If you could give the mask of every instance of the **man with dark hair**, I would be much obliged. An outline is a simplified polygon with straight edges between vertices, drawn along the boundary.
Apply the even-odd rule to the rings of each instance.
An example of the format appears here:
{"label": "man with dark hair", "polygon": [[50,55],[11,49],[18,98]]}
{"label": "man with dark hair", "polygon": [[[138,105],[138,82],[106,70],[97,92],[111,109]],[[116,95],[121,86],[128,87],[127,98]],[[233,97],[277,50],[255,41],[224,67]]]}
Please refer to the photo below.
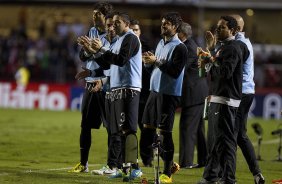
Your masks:
{"label": "man with dark hair", "polygon": [[[150,93],[149,89],[150,87],[150,79],[152,70],[151,69],[147,69],[144,65],[144,63],[142,63],[142,89],[140,95],[139,107],[138,120],[138,124],[142,134],[142,128],[143,130],[142,118],[144,110],[148,97]],[[130,27],[133,31],[139,38],[142,46],[142,53],[147,52],[152,50],[147,40],[143,37],[141,33],[142,33],[139,22],[139,21],[135,19],[130,21]],[[142,161],[144,166],[148,167],[152,166],[151,160],[153,156],[154,155],[148,155],[142,151],[145,149],[143,148],[144,142],[143,136],[139,136],[143,139],[140,139],[140,145],[139,150]]]}
{"label": "man with dark hair", "polygon": [[110,80],[111,118],[110,128],[111,134],[120,135],[122,138],[122,146],[123,144],[122,152],[124,156],[123,173],[119,172],[116,173],[115,177],[119,177],[123,176],[123,181],[128,181],[142,176],[142,172],[138,165],[138,151],[137,147],[138,143],[136,134],[137,130],[138,114],[138,107],[141,88],[142,62],[141,44],[138,38],[129,27],[130,23],[130,18],[128,14],[116,12],[113,18],[114,22],[114,26],[116,33],[119,37],[117,41],[112,45],[112,49],[105,51],[98,40],[93,40],[91,47],[93,53],[99,53],[102,55],[95,60],[102,68],[110,68],[110,74],[111,80]]}
{"label": "man with dark hair", "polygon": [[235,178],[236,162],[236,146],[237,148],[235,133],[236,129],[235,122],[236,113],[241,101],[242,95],[242,67],[244,61],[249,55],[246,45],[235,40],[233,33],[237,26],[236,20],[230,16],[222,16],[218,22],[216,32],[216,36],[221,45],[216,51],[214,55],[210,58],[208,63],[200,57],[199,62],[199,67],[207,69],[211,77],[211,86],[209,99],[208,126],[208,157],[206,166],[203,175],[204,179],[199,182],[200,184],[211,183],[217,183],[219,168],[223,172],[219,183],[230,184],[235,184],[236,182]]}
{"label": "man with dark hair", "polygon": [[[179,163],[181,168],[197,168],[205,166],[207,153],[205,137],[204,124],[203,115],[205,98],[208,96],[208,87],[206,77],[199,77],[197,58],[197,45],[192,38],[192,30],[191,26],[187,23],[183,22],[180,27],[178,35],[179,39],[185,44],[188,50],[188,57],[185,66],[185,70],[182,89],[181,104],[182,109],[181,114],[179,128]],[[198,164],[193,165],[194,152],[194,148],[196,144],[197,146]]]}
{"label": "man with dark hair", "polygon": [[[105,16],[112,13],[113,9],[113,6],[110,4],[106,2],[99,2],[98,4],[97,2],[94,6],[94,10],[98,10],[100,11],[98,12],[99,11],[95,12],[97,13],[101,12],[100,13]],[[93,14],[94,16],[94,12],[93,10]]]}
{"label": "man with dark hair", "polygon": [[[142,33],[142,29],[141,29],[139,21],[135,19],[132,19],[130,22],[130,27],[133,31],[139,38],[142,46],[142,53],[149,51],[152,51],[152,48],[150,42],[146,39]],[[143,90],[143,85],[142,88]]]}
{"label": "man with dark hair", "polygon": [[[107,165],[102,167],[101,169],[91,171],[91,174],[98,175],[115,175],[122,166],[121,149],[121,138],[119,135],[113,134],[111,132],[111,128],[110,130],[111,125],[110,102],[109,94],[110,70],[104,70],[104,77],[98,80],[92,82],[96,85],[91,89],[95,92],[102,89],[106,91],[105,100],[105,106],[106,122],[104,122],[104,126],[106,127],[108,135],[108,148]],[[107,34],[101,41],[101,42],[106,42],[107,44],[100,45],[106,50],[111,50],[113,45],[117,40],[118,38],[114,29],[114,25],[113,16],[114,15],[108,14],[105,19],[106,32]]]}
{"label": "man with dark hair", "polygon": [[[255,84],[253,80],[254,74],[254,63],[253,48],[251,43],[249,39],[245,37],[243,30],[244,26],[244,22],[243,18],[239,15],[230,15],[236,19],[238,25],[233,34],[235,35],[235,40],[239,40],[246,44],[248,49],[250,53],[249,57],[244,61],[243,66],[243,70],[242,99],[240,105],[237,112],[236,118],[236,122],[237,130],[236,128],[237,138],[237,143],[239,147],[240,147],[247,162],[250,170],[254,177],[255,184],[264,184],[265,180],[261,173],[258,162],[256,158],[255,152],[251,142],[248,137],[246,132],[247,132],[246,126],[247,122],[248,113],[254,97],[255,89]],[[208,32],[206,36],[207,43],[209,51],[213,49],[213,47],[218,47],[219,43],[217,43],[215,38],[211,32]]]}
{"label": "man with dark hair", "polygon": [[150,94],[146,104],[142,120],[144,127],[142,136],[146,137],[146,143],[143,147],[149,156],[152,151],[151,145],[154,141],[156,132],[156,128],[159,128],[160,134],[163,138],[162,149],[163,149],[162,158],[164,161],[164,169],[163,173],[159,178],[161,183],[172,183],[172,178],[171,167],[173,163],[174,147],[172,133],[176,107],[179,105],[182,88],[182,84],[183,80],[185,63],[187,59],[187,49],[183,43],[179,39],[177,35],[178,29],[182,22],[181,16],[176,12],[169,12],[162,17],[161,22],[161,33],[163,37],[158,44],[155,53],[147,52],[143,54],[143,62],[150,67],[154,67],[151,77],[150,84]]}
{"label": "man with dark hair", "polygon": [[100,68],[98,64],[95,61],[93,55],[86,45],[88,45],[87,41],[90,37],[90,39],[100,38],[101,39],[106,36],[105,31],[105,18],[106,14],[111,13],[113,8],[109,3],[100,2],[95,4],[93,12],[93,27],[89,31],[88,36],[82,36],[78,38],[78,44],[83,47],[80,52],[80,59],[84,62],[86,62],[86,68],[82,67],[83,71],[76,74],[75,79],[85,79],[86,83],[86,89],[83,95],[81,110],[82,114],[81,126],[80,141],[80,162],[72,170],[68,171],[77,173],[82,172],[88,172],[88,160],[89,152],[91,144],[91,128],[99,129],[101,123],[106,121],[105,119],[104,96],[104,92],[100,91],[93,93],[90,91],[93,85],[89,81],[96,79],[97,75],[95,70]]}

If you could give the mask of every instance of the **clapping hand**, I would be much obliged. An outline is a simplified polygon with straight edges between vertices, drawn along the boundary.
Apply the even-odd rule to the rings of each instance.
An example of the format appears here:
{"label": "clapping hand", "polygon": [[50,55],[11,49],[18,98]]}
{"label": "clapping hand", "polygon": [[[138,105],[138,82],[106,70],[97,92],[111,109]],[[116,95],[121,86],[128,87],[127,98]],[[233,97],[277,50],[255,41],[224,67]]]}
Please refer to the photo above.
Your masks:
{"label": "clapping hand", "polygon": [[92,85],[93,83],[92,88],[88,89],[90,93],[91,92],[97,92],[101,90],[103,85],[102,86],[102,82],[101,79],[97,79],[99,80],[87,81],[88,83],[92,83]]}
{"label": "clapping hand", "polygon": [[89,54],[94,54],[95,52],[96,51],[91,48],[91,43],[93,39],[90,38],[86,36],[81,36],[79,37],[78,37],[77,41],[80,46],[82,46],[85,51]]}
{"label": "clapping hand", "polygon": [[146,64],[154,64],[156,62],[157,58],[156,57],[152,52],[148,51],[149,52],[144,52],[142,55],[142,61]]}
{"label": "clapping hand", "polygon": [[213,50],[215,47],[217,40],[216,41],[216,36],[213,35],[211,31],[207,31],[205,35],[206,42],[207,46],[207,50]]}
{"label": "clapping hand", "polygon": [[205,64],[209,63],[211,60],[211,53],[209,52],[210,51],[206,52],[200,47],[197,48],[198,64],[198,68],[204,68],[205,66]]}
{"label": "clapping hand", "polygon": [[91,40],[91,48],[96,51],[94,52],[96,53],[101,49],[103,45],[101,40],[98,38]]}

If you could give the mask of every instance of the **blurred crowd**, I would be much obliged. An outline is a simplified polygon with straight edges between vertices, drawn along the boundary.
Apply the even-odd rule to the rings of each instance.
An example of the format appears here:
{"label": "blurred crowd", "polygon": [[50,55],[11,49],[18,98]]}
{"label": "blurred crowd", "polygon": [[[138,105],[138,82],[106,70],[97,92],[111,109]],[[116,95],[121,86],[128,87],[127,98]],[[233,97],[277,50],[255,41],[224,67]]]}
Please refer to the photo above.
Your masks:
{"label": "blurred crowd", "polygon": [[71,83],[75,82],[74,76],[77,72],[77,68],[80,67],[81,63],[78,57],[79,48],[76,42],[77,35],[65,26],[57,26],[57,34],[51,37],[46,37],[43,29],[39,31],[39,36],[35,38],[28,37],[25,28],[23,26],[11,31],[10,35],[7,37],[0,36],[0,72],[1,80],[7,80],[9,81],[14,80],[14,76],[19,67],[25,66],[30,72],[30,82],[37,82],[60,83]]}
{"label": "blurred crowd", "polygon": [[[28,37],[24,26],[20,26],[10,32],[9,36],[0,36],[0,80],[5,81],[13,81],[15,78],[15,74],[19,67],[25,66],[30,72],[30,82],[63,83],[77,83],[74,78],[75,75],[80,69],[83,64],[79,59],[78,54],[80,49],[77,44],[76,39],[78,35],[85,34],[87,29],[81,24],[77,23],[72,25],[62,24],[58,24],[56,28],[56,34],[53,36],[47,37],[44,30],[44,27],[38,29],[38,34],[37,38]],[[282,87],[282,56],[281,52],[275,51],[266,51],[263,48],[259,49],[255,49],[255,81],[257,87]]]}
{"label": "blurred crowd", "polygon": [[282,52],[276,51],[268,51],[264,50],[264,46],[263,45],[259,46],[262,47],[259,49],[254,51],[255,63],[255,74],[254,79],[257,87],[282,87]]}

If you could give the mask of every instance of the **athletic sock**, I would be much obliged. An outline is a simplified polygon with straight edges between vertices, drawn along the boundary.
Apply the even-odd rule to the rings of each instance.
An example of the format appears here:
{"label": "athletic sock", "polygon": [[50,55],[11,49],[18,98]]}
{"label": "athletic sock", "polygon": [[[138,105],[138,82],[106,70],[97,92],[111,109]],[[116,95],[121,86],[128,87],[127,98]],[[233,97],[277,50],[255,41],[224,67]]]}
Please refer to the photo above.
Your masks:
{"label": "athletic sock", "polygon": [[147,165],[151,164],[151,163],[153,159],[153,152],[152,145],[154,141],[156,133],[156,129],[145,128],[141,131],[140,142],[140,152],[141,158],[144,164]]}
{"label": "athletic sock", "polygon": [[87,129],[83,128],[81,129],[80,140],[80,161],[82,165],[86,166],[87,161],[88,163],[89,152],[91,144],[91,129]]}
{"label": "athletic sock", "polygon": [[173,163],[174,145],[172,137],[172,133],[170,132],[161,132],[161,133],[163,136],[163,145],[162,145],[164,150],[163,154],[164,166],[164,171],[163,173],[170,177],[171,175],[171,167]]}

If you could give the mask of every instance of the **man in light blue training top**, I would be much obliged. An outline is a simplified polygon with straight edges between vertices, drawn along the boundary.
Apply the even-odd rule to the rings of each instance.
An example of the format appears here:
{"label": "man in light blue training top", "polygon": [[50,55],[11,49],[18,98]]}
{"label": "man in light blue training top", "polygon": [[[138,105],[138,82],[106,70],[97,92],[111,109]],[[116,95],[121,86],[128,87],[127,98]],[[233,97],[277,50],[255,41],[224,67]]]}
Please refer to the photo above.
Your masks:
{"label": "man in light blue training top", "polygon": [[[141,45],[139,39],[129,27],[130,23],[130,18],[128,14],[116,12],[113,18],[114,22],[114,26],[116,33],[119,37],[117,41],[112,45],[112,49],[107,51],[104,50],[99,43],[99,41],[95,40],[91,43],[92,52],[96,53],[97,52],[103,54],[95,61],[103,68],[110,68],[110,88],[111,112],[110,129],[112,134],[119,134],[122,138],[122,144],[123,146],[122,151],[124,160],[123,169],[123,173],[117,172],[115,177],[119,177],[123,176],[123,181],[128,181],[142,176],[142,173],[138,165],[137,159],[138,151],[137,147],[138,143],[136,135],[137,129],[139,100],[141,88],[142,66],[142,60]],[[131,167],[133,169],[129,172]]]}
{"label": "man in light blue training top", "polygon": [[142,120],[144,127],[143,131],[141,135],[145,137],[143,148],[144,154],[147,150],[147,155],[150,155],[152,151],[152,146],[156,132],[156,128],[159,128],[160,133],[163,137],[163,142],[162,147],[164,150],[162,157],[164,161],[164,170],[162,175],[160,175],[159,179],[161,183],[172,183],[172,176],[171,168],[173,163],[174,145],[172,137],[172,133],[175,113],[176,108],[179,104],[182,90],[182,84],[184,73],[184,68],[188,55],[187,47],[179,40],[177,33],[182,21],[181,16],[176,12],[170,12],[162,16],[161,25],[161,33],[163,37],[158,44],[155,53],[147,52],[143,54],[143,62],[149,67],[154,67],[150,81],[150,94],[145,107]]}
{"label": "man in light blue training top", "polygon": [[83,95],[81,110],[82,116],[81,124],[80,143],[80,161],[72,170],[68,171],[77,173],[84,172],[88,172],[88,160],[89,152],[91,144],[91,129],[99,129],[101,123],[106,121],[105,118],[105,110],[104,105],[105,97],[104,92],[100,91],[93,93],[91,91],[93,83],[88,82],[97,79],[96,77],[100,72],[99,66],[95,61],[93,55],[87,47],[87,40],[88,38],[92,39],[99,38],[101,39],[106,36],[105,29],[105,18],[106,14],[111,13],[113,8],[109,3],[100,2],[95,4],[93,12],[93,22],[94,26],[89,30],[88,37],[82,36],[78,38],[78,44],[83,47],[80,52],[80,59],[84,62],[86,62],[86,68],[83,67],[83,71],[79,72],[75,77],[77,79],[85,79],[86,83],[86,89]]}

